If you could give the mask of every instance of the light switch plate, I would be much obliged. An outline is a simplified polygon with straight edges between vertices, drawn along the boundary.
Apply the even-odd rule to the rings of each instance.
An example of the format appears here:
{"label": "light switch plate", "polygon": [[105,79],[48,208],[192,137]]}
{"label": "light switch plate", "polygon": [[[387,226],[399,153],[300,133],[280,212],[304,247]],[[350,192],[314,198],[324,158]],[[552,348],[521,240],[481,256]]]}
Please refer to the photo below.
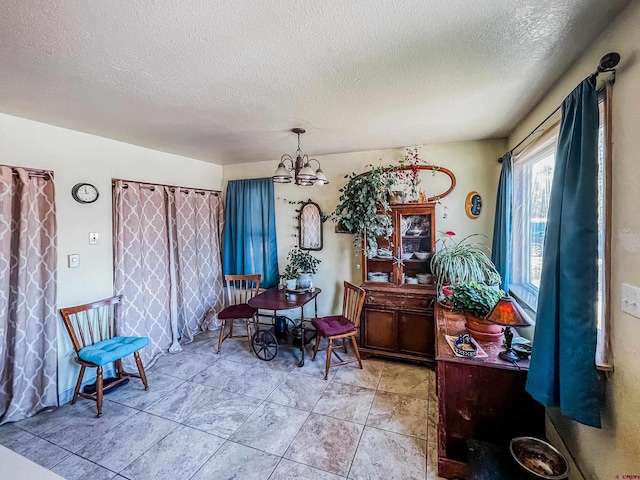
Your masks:
{"label": "light switch plate", "polygon": [[621,298],[622,310],[627,313],[636,317],[640,318],[640,288],[629,284],[622,284],[621,289]]}
{"label": "light switch plate", "polygon": [[89,235],[89,244],[92,245],[97,245],[99,242],[99,233],[97,232],[90,232]]}
{"label": "light switch plate", "polygon": [[79,254],[71,254],[69,255],[68,256],[68,267],[71,268],[75,268],[79,267]]}

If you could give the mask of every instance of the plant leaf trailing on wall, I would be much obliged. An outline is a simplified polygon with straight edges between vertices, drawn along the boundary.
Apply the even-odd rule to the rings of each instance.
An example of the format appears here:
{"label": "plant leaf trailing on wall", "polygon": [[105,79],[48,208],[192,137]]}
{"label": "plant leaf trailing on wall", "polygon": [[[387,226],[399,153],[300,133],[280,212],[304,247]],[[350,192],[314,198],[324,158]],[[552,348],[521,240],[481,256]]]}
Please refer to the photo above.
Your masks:
{"label": "plant leaf trailing on wall", "polygon": [[[451,171],[429,164],[419,157],[419,147],[407,148],[404,157],[400,160],[398,165],[386,167],[367,165],[371,170],[361,174],[352,173],[344,177],[349,180],[347,185],[339,190],[340,194],[339,203],[332,215],[333,219],[338,225],[337,231],[355,234],[354,243],[354,253],[358,254],[363,241],[366,237],[367,253],[368,258],[374,256],[377,250],[377,237],[391,238],[392,230],[391,210],[389,202],[389,195],[393,189],[399,186],[409,190],[410,194],[415,201],[422,197],[426,197],[426,201],[435,201],[440,204],[440,199],[449,194],[455,186],[455,177]],[[417,186],[420,182],[419,172],[424,169],[431,169],[433,175],[439,171],[445,173],[451,180],[451,187],[441,195],[428,198],[422,191],[419,196]]]}
{"label": "plant leaf trailing on wall", "polygon": [[345,176],[349,181],[346,186],[340,189],[339,203],[333,214],[333,219],[349,232],[355,234],[354,243],[354,250],[358,252],[365,236],[367,241],[367,256],[373,256],[377,250],[377,237],[381,236],[389,238],[392,233],[391,209],[389,203],[389,192],[398,179],[397,171],[380,166],[366,165],[372,169],[364,174],[351,173]]}
{"label": "plant leaf trailing on wall", "polygon": [[[308,200],[304,201],[293,201],[283,198],[281,199],[291,205],[304,205],[310,202],[314,202],[309,198]],[[319,210],[321,222],[324,223],[328,220],[332,218],[332,214],[327,215],[321,210]],[[301,212],[301,208],[297,208],[294,212],[298,215],[296,217],[297,219]]]}

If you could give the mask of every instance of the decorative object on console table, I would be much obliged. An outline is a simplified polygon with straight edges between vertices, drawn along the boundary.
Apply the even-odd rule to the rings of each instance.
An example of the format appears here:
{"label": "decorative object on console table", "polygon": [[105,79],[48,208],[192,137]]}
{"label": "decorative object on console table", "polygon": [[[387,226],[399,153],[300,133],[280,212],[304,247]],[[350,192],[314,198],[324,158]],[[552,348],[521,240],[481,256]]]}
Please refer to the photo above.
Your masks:
{"label": "decorative object on console table", "polygon": [[438,443],[438,475],[445,478],[469,478],[467,441],[473,439],[507,448],[511,439],[517,436],[544,436],[544,408],[530,397],[524,389],[530,361],[522,360],[516,364],[500,359],[498,354],[503,348],[501,339],[477,342],[487,354],[486,358],[455,356],[446,339],[446,335],[458,336],[464,332],[464,317],[458,313],[435,307],[436,332],[437,394],[439,402]]}
{"label": "decorative object on console table", "polygon": [[522,357],[512,350],[513,333],[510,328],[513,326],[531,326],[530,322],[515,300],[509,296],[503,296],[497,303],[489,315],[486,317],[487,321],[500,325],[505,326],[504,334],[506,350],[499,353],[499,357],[506,361],[518,362]]}

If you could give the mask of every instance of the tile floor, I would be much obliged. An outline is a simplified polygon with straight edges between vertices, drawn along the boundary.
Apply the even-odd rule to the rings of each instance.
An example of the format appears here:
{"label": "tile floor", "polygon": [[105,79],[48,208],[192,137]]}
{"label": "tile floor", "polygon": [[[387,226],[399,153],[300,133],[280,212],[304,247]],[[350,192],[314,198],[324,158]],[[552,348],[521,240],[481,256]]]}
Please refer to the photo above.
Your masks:
{"label": "tile floor", "polygon": [[235,479],[246,480],[365,479],[436,480],[436,454],[437,401],[434,372],[422,366],[371,359],[364,361],[364,370],[357,369],[357,363],[331,369],[328,382],[323,379],[325,358],[323,351],[313,363],[308,358],[304,367],[296,367],[298,351],[283,347],[273,362],[262,362],[250,353],[245,339],[226,339],[220,356],[215,354],[215,332],[200,335],[179,354],[163,356],[148,372],[150,391],[144,392],[140,380],[134,379],[126,386],[105,396],[102,419],[95,418],[95,403],[83,399],[23,421],[0,426],[0,443],[69,480],[144,479]]}

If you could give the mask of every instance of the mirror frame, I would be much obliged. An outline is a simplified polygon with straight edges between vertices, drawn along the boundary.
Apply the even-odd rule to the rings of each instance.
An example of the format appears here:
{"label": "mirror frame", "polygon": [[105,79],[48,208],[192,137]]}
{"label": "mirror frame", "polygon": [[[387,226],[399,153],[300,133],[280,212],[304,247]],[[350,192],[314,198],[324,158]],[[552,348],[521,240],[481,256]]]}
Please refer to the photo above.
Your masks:
{"label": "mirror frame", "polygon": [[[298,245],[301,250],[317,251],[322,250],[323,246],[323,223],[322,219],[323,217],[322,212],[318,204],[310,200],[301,205],[298,216]],[[320,238],[319,247],[310,247],[303,245],[302,228],[303,230],[303,215],[306,208],[313,207],[317,210],[318,216]]]}

